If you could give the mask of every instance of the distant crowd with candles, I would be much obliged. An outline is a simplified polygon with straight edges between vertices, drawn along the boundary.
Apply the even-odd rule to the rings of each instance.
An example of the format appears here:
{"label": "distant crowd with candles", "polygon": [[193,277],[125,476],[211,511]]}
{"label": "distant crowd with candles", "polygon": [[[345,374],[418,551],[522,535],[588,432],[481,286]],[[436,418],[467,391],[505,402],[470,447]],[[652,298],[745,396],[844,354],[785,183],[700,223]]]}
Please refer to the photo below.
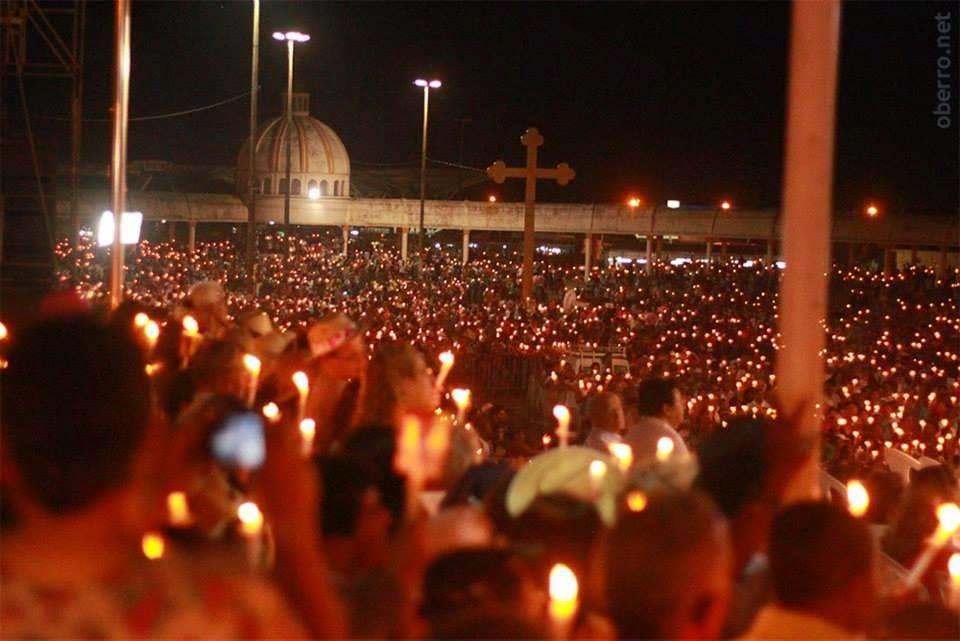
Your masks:
{"label": "distant crowd with candles", "polygon": [[[778,267],[758,261],[599,266],[589,275],[551,255],[536,264],[534,300],[521,300],[516,256],[479,252],[464,266],[459,255],[432,248],[421,265],[404,263],[390,247],[357,242],[344,257],[337,239],[316,236],[264,238],[274,251],[258,256],[257,287],[248,286],[240,253],[229,242],[201,243],[192,254],[168,243],[141,243],[132,250],[123,305],[107,309],[102,279],[107,259],[87,244],[57,246],[59,287],[28,320],[0,327],[0,638],[318,639],[960,639],[960,316],[957,272],[941,276],[919,266],[886,276],[857,267],[833,269],[825,329],[827,374],[819,444],[776,404]],[[797,496],[797,481],[811,465],[819,468],[820,498]]]}

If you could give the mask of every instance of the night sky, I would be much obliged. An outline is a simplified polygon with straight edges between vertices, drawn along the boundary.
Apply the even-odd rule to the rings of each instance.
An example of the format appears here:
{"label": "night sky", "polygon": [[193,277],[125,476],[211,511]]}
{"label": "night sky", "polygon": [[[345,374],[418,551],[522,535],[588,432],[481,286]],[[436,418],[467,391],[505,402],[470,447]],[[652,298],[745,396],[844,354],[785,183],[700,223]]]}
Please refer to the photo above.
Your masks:
{"label": "night sky", "polygon": [[[355,163],[415,163],[418,157],[422,93],[410,83],[418,76],[439,77],[445,87],[431,94],[430,157],[453,162],[461,160],[460,119],[471,119],[463,128],[462,163],[480,169],[501,158],[512,164],[524,160],[519,138],[526,126],[537,126],[545,136],[541,163],[569,162],[578,176],[566,189],[541,183],[539,199],[608,202],[636,194],[652,205],[673,197],[690,204],[715,204],[724,197],[743,207],[778,206],[780,199],[790,4],[777,2],[487,3],[378,3],[274,2],[262,2],[260,120],[279,114],[286,77],[285,47],[269,37],[274,30],[298,29],[312,34],[312,41],[297,48],[296,90],[312,94],[312,114],[337,130]],[[844,5],[839,82],[835,203],[838,210],[860,209],[871,198],[888,210],[958,215],[958,121],[960,12],[955,2],[870,2]],[[237,95],[249,89],[251,2],[152,2],[133,0],[131,116],[148,115],[190,108]],[[240,100],[215,110],[180,118],[130,125],[130,159],[160,159],[193,164],[232,164],[248,130],[248,101]],[[110,101],[112,3],[92,1],[88,13],[85,117],[104,118]],[[936,105],[937,37],[935,14],[952,12],[952,127],[941,130],[931,112]],[[106,161],[109,143],[107,123],[89,123],[85,129],[85,161]],[[53,90],[34,86],[36,114],[65,114],[66,104],[53,99]],[[522,198],[522,186],[483,188],[507,198]]]}

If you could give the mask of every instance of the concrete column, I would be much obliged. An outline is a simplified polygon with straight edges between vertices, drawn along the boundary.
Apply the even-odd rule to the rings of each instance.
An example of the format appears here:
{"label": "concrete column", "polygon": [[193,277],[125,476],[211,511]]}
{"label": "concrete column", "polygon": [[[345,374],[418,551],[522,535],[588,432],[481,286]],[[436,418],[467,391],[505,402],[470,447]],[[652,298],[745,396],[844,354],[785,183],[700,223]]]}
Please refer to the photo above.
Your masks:
{"label": "concrete column", "polygon": [[937,273],[938,277],[942,278],[946,276],[947,272],[947,246],[940,246],[939,258],[937,268]]}
{"label": "concrete column", "polygon": [[652,237],[648,235],[646,238],[646,270],[649,274],[652,268]]}
{"label": "concrete column", "polygon": [[401,259],[406,262],[408,258],[408,243],[409,229],[406,227],[400,227],[400,243]]}
{"label": "concrete column", "polygon": [[168,237],[168,241],[172,243],[176,241],[176,227],[177,223],[174,221],[168,221],[166,224]]}
{"label": "concrete column", "polygon": [[593,238],[593,234],[585,234],[584,247],[584,278],[589,280],[592,268]]}
{"label": "concrete column", "polygon": [[705,244],[705,257],[708,263],[712,263],[712,250],[713,244],[711,240],[707,240]]}
{"label": "concrete column", "polygon": [[768,239],[767,242],[766,261],[768,265],[772,264],[774,259],[775,245],[775,241],[772,239]]}
{"label": "concrete column", "polygon": [[345,257],[348,256],[349,240],[350,234],[350,230],[349,226],[344,225],[342,228],[343,250],[343,254]]}
{"label": "concrete column", "polygon": [[728,254],[728,242],[721,242],[720,250],[721,260],[722,262],[726,262]]}
{"label": "concrete column", "polygon": [[883,247],[883,275],[890,275],[894,269],[895,261],[895,255],[894,248],[889,245]]}
{"label": "concrete column", "polygon": [[656,248],[655,250],[656,254],[656,258],[658,261],[662,260],[662,244],[663,236],[656,236]]}
{"label": "concrete column", "polygon": [[848,243],[848,257],[847,264],[848,268],[852,268],[856,263],[856,243]]}
{"label": "concrete column", "polygon": [[910,261],[912,265],[916,265],[918,260],[918,250],[917,246],[912,246],[911,249],[911,257]]}
{"label": "concrete column", "polygon": [[470,229],[464,229],[462,233],[462,265],[466,265],[469,261]]}
{"label": "concrete column", "polygon": [[198,223],[195,221],[188,221],[188,250],[191,252],[195,251],[196,247],[196,243],[197,227]]}

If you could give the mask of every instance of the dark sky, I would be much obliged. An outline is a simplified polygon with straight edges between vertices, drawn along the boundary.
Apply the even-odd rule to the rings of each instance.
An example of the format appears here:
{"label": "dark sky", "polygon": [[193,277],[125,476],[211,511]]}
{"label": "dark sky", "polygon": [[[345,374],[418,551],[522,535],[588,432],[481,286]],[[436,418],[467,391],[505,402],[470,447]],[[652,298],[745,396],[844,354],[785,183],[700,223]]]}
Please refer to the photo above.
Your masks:
{"label": "dark sky", "polygon": [[[637,193],[650,203],[678,197],[683,202],[713,204],[726,197],[741,206],[777,206],[780,199],[790,4],[778,2],[473,3],[273,2],[262,2],[261,119],[279,114],[286,69],[284,45],[269,38],[275,29],[295,28],[309,32],[313,40],[297,49],[296,88],[312,94],[312,113],[340,134],[353,160],[370,163],[415,162],[418,156],[422,93],[410,83],[417,76],[435,75],[445,86],[431,95],[430,156],[456,162],[460,155],[458,118],[472,119],[464,128],[463,162],[481,168],[498,159],[523,162],[519,136],[527,126],[538,126],[547,141],[541,152],[542,163],[568,162],[578,173],[569,187],[540,185],[541,200],[618,201]],[[960,11],[956,2],[872,2],[844,4],[839,82],[835,200],[838,210],[859,208],[870,198],[888,209],[958,215],[958,122]],[[131,116],[161,113],[212,103],[249,89],[251,2],[133,1]],[[243,100],[194,116],[130,125],[130,158],[230,165],[247,133],[248,102]],[[91,3],[88,17],[85,116],[104,118],[110,99],[112,3]],[[934,16],[952,11],[951,50],[952,126],[941,130],[936,123],[937,30]],[[91,123],[85,130],[87,160],[107,158],[108,125]],[[66,108],[51,100],[37,113],[63,113]],[[511,191],[497,188],[503,197],[520,197],[521,188]]]}

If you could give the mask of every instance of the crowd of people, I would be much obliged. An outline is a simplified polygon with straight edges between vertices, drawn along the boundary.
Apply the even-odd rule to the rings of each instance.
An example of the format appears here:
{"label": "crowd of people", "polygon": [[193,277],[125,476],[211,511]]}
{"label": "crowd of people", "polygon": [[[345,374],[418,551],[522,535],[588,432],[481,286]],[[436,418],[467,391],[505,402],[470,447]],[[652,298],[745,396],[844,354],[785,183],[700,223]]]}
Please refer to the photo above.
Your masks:
{"label": "crowd of people", "polygon": [[[464,266],[458,254],[432,250],[422,265],[404,263],[394,248],[357,241],[344,257],[338,238],[273,236],[258,261],[256,287],[249,286],[239,252],[229,243],[201,243],[193,253],[168,243],[140,243],[128,267],[125,303],[110,311],[103,307],[105,255],[88,245],[57,247],[60,291],[44,303],[35,322],[0,333],[3,453],[0,636],[12,638],[150,638],[701,639],[956,638],[960,635],[960,493],[957,479],[960,421],[958,279],[914,266],[887,277],[851,266],[832,273],[821,447],[775,404],[779,267],[756,261],[600,266],[585,280],[582,269],[546,258],[537,264],[534,301],[521,301],[516,257],[481,252]],[[804,483],[813,468],[852,491],[804,499]],[[918,462],[907,477],[889,465],[891,450]],[[528,411],[507,410],[519,398]]]}

